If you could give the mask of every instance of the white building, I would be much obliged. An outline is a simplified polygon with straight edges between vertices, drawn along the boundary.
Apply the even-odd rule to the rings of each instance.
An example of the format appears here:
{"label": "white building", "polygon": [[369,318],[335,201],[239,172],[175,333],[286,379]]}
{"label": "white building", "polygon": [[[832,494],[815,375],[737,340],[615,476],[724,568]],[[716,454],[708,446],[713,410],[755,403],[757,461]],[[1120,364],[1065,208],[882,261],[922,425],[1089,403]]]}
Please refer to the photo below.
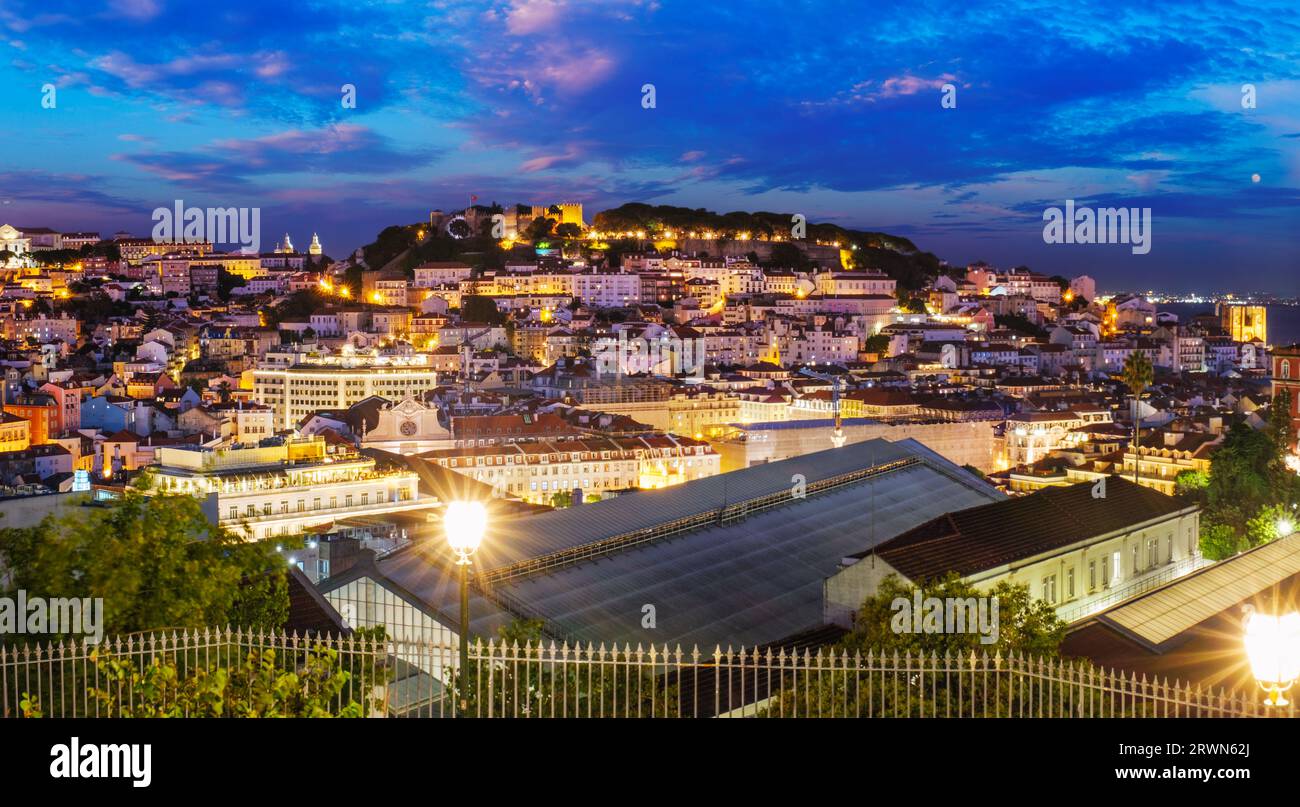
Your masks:
{"label": "white building", "polygon": [[891,295],[895,293],[896,282],[886,274],[875,272],[826,272],[816,275],[815,279],[817,292],[826,295]]}
{"label": "white building", "polygon": [[523,440],[483,446],[463,446],[425,453],[421,456],[439,465],[493,487],[496,495],[549,504],[556,493],[579,490],[585,495],[631,488],[661,488],[715,475],[720,472],[720,458],[705,441],[670,435],[652,435],[635,437],[540,440]]}
{"label": "white building", "polygon": [[25,258],[31,251],[31,239],[25,236],[21,231],[9,224],[0,225],[0,251],[7,251],[14,254],[8,261],[8,265],[21,265],[25,262]]}
{"label": "white building", "polygon": [[[906,583],[917,584],[954,572],[983,592],[1005,582],[1027,586],[1032,597],[1056,607],[1062,620],[1071,622],[1192,571],[1205,563],[1199,552],[1199,507],[1113,476],[1100,482],[1049,488],[1026,496],[949,513],[842,560],[841,570],[827,579],[823,590],[826,621],[848,626],[864,600],[876,593],[884,579],[893,574]],[[1095,485],[1104,483],[1103,496]]]}
{"label": "white building", "polygon": [[428,354],[384,357],[371,350],[368,355],[351,353],[345,348],[343,355],[324,357],[303,357],[291,366],[264,366],[252,371],[255,399],[276,411],[276,429],[292,429],[302,417],[322,409],[344,409],[373,396],[396,400],[437,388],[438,375]]}
{"label": "white building", "polygon": [[409,471],[377,471],[374,459],[352,453],[328,452],[324,438],[313,437],[268,441],[261,445],[211,449],[194,446],[157,448],[156,490],[163,493],[181,493],[200,497],[219,525],[256,540],[301,534],[306,528],[338,519],[422,509],[435,503],[420,498],[417,473]]}
{"label": "white building", "polygon": [[639,275],[618,273],[592,273],[572,276],[573,295],[586,304],[595,307],[625,307],[641,302],[641,279]]}
{"label": "white building", "polygon": [[1054,451],[1074,447],[1086,441],[1088,433],[1078,430],[1089,425],[1112,422],[1111,412],[1104,409],[1079,409],[1056,412],[1028,412],[1016,414],[1007,418],[1005,440],[1007,461],[1011,467],[1035,463]]}

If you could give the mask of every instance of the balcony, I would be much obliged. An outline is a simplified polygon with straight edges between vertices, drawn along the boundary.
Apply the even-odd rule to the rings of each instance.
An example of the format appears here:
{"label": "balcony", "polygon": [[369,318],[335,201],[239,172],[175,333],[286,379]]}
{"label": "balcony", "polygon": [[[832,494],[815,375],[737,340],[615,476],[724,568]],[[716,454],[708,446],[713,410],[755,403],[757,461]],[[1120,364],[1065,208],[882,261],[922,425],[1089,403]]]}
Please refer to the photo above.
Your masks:
{"label": "balcony", "polygon": [[1108,593],[1103,596],[1085,600],[1081,603],[1069,603],[1057,608],[1057,615],[1063,622],[1070,624],[1079,621],[1192,572],[1213,564],[1213,561],[1198,555],[1174,563],[1152,568],[1127,584],[1113,588],[1107,587],[1101,590]]}

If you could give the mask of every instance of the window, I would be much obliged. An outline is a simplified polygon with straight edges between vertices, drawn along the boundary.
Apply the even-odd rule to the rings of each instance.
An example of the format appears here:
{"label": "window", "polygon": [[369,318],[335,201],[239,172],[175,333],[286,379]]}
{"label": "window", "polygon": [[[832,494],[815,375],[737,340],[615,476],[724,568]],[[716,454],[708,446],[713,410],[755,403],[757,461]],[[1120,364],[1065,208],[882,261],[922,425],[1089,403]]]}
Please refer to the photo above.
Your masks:
{"label": "window", "polygon": [[1055,604],[1056,600],[1056,575],[1048,575],[1042,579],[1042,599],[1049,603]]}
{"label": "window", "polygon": [[1072,600],[1075,596],[1075,570],[1071,566],[1066,573],[1066,598]]}
{"label": "window", "polygon": [[1147,539],[1147,568],[1159,565],[1159,545],[1157,539]]}
{"label": "window", "polygon": [[1107,585],[1111,582],[1117,582],[1122,578],[1121,559],[1120,551],[1112,553],[1110,573],[1104,581]]}
{"label": "window", "polygon": [[1139,563],[1140,558],[1139,553],[1139,545],[1135,542],[1131,548],[1131,564],[1132,570],[1135,574],[1140,570]]}
{"label": "window", "polygon": [[1095,591],[1097,586],[1096,565],[1096,559],[1089,561],[1089,591]]}

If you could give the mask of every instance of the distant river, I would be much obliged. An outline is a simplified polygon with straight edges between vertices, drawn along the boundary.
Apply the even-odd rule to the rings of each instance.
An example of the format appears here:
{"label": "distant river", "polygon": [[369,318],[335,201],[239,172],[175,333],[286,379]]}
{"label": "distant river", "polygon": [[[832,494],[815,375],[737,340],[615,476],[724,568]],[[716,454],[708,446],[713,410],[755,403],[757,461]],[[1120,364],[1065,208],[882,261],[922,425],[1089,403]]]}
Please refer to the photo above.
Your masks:
{"label": "distant river", "polygon": [[[1268,341],[1273,345],[1287,345],[1300,343],[1300,306],[1270,305],[1267,308],[1267,325]],[[1158,311],[1168,311],[1179,316],[1181,322],[1186,322],[1192,317],[1202,314],[1213,314],[1215,309],[1214,304],[1171,303],[1157,305]]]}

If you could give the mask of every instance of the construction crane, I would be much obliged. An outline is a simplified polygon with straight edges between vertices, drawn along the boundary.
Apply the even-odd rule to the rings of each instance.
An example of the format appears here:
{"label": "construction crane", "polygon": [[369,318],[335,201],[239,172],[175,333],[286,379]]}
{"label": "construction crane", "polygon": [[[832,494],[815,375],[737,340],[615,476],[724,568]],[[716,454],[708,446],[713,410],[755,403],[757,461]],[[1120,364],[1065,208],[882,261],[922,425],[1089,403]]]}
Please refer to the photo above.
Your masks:
{"label": "construction crane", "polygon": [[833,445],[836,449],[845,445],[846,437],[842,428],[841,405],[841,389],[843,381],[840,376],[832,376],[816,372],[807,368],[799,370],[800,375],[830,383],[832,388],[832,404],[834,416],[834,428],[831,439]]}

